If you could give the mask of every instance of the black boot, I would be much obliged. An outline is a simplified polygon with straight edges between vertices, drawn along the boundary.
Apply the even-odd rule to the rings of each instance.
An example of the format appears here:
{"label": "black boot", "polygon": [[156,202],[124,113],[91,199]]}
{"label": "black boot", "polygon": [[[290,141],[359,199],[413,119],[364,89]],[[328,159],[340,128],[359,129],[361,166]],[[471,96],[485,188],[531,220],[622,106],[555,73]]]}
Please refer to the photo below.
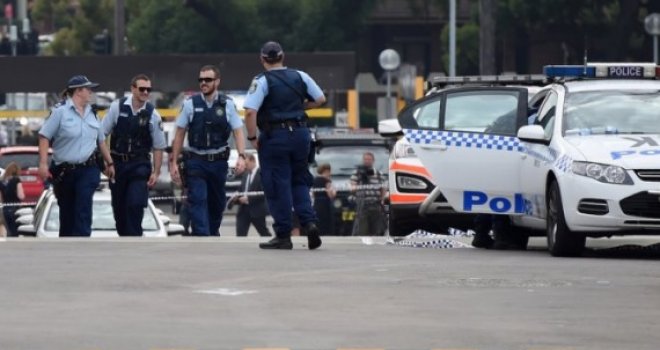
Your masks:
{"label": "black boot", "polygon": [[316,249],[320,247],[322,243],[320,236],[320,231],[314,222],[310,222],[305,225],[304,229],[304,233],[306,234],[308,241],[308,249],[312,250]]}
{"label": "black boot", "polygon": [[476,248],[488,249],[492,248],[494,242],[490,235],[491,224],[490,219],[483,218],[479,220],[475,220],[474,228],[475,232],[471,245]]}
{"label": "black boot", "polygon": [[260,242],[259,247],[262,249],[276,249],[291,250],[293,246],[290,238],[284,238],[276,237],[267,242],[261,243]]}

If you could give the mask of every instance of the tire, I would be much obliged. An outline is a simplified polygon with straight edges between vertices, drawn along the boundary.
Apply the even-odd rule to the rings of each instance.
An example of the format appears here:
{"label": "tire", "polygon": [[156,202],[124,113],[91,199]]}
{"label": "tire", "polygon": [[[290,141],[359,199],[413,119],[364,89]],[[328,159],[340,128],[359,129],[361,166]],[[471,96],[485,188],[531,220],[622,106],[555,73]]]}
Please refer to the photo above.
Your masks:
{"label": "tire", "polygon": [[574,256],[581,256],[586,244],[586,236],[577,232],[571,232],[566,223],[559,185],[556,181],[552,181],[548,189],[547,200],[547,239],[548,249],[552,256],[558,256],[567,257]]}

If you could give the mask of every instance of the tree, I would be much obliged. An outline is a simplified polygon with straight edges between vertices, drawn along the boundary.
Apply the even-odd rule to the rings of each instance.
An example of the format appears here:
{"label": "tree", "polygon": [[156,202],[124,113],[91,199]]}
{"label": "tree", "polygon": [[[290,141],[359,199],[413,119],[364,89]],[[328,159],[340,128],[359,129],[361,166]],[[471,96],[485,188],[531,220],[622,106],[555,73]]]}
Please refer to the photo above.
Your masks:
{"label": "tree", "polygon": [[32,14],[35,20],[50,23],[57,29],[55,40],[51,46],[52,54],[59,55],[83,55],[92,53],[93,36],[106,29],[110,30],[112,26],[112,16],[107,15],[113,12],[114,0],[79,0],[77,7],[72,6],[69,0],[36,0]]}

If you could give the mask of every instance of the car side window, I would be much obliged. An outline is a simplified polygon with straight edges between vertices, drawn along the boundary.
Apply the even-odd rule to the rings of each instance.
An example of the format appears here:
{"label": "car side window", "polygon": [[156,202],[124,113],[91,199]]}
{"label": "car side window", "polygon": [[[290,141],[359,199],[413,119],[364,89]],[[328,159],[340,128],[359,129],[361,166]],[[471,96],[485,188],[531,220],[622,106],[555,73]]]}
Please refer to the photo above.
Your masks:
{"label": "car side window", "polygon": [[444,129],[449,130],[492,133],[496,134],[511,135],[515,135],[517,121],[519,98],[519,91],[502,90],[497,91],[466,91],[447,94],[446,107],[444,114]]}
{"label": "car side window", "polygon": [[555,122],[555,116],[558,97],[556,92],[552,91],[548,95],[539,112],[538,123],[540,125],[544,128],[545,139],[549,140],[552,136],[553,131]]}
{"label": "car side window", "polygon": [[441,99],[437,98],[439,99],[430,100],[426,103],[417,106],[413,112],[413,116],[417,123],[420,128],[439,128],[440,122]]}

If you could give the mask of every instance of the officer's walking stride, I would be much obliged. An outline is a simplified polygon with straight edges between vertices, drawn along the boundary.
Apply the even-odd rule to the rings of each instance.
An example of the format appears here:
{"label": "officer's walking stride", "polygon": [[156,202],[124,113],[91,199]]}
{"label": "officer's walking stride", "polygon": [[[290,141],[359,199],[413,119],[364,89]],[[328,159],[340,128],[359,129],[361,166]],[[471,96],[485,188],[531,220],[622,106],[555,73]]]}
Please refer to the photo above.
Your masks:
{"label": "officer's walking stride", "polygon": [[[60,224],[59,236],[91,236],[93,195],[100,182],[100,168],[105,168],[106,174],[111,180],[114,176],[114,169],[108,148],[104,142],[105,136],[102,130],[100,121],[89,103],[93,94],[92,89],[100,84],[90,82],[86,76],[79,75],[71,78],[63,94],[66,100],[55,106],[41,128],[39,134],[39,175],[45,182],[52,174],[52,182],[58,203]],[[53,158],[49,170],[48,159],[48,150],[50,145],[53,150]]]}
{"label": "officer's walking stride", "polygon": [[182,150],[184,139],[188,131],[188,150],[184,160],[188,207],[191,224],[191,234],[198,236],[218,236],[226,201],[225,185],[227,176],[230,150],[228,143],[228,139],[233,131],[239,156],[237,163],[238,170],[242,171],[245,165],[243,125],[234,102],[229,98],[217,91],[220,84],[220,73],[218,68],[208,64],[200,69],[198,80],[201,92],[186,100],[176,121],[177,128],[172,147],[172,158],[170,169],[172,178],[177,184],[181,184],[181,179],[177,164],[177,160]]}
{"label": "officer's walking stride", "polygon": [[[259,245],[263,249],[292,249],[291,233],[292,225],[291,207],[293,207],[303,226],[303,232],[308,236],[308,249],[317,249],[321,244],[316,215],[311,205],[310,189],[314,181],[308,167],[308,159],[311,141],[311,135],[306,123],[305,109],[320,107],[326,100],[324,94],[314,80],[306,73],[283,66],[284,53],[279,43],[269,41],[261,48],[261,62],[266,71],[254,78],[244,103],[248,139],[258,151],[263,185],[268,205],[274,220],[273,227],[277,237]],[[260,133],[257,139],[257,126]]]}
{"label": "officer's walking stride", "polygon": [[[143,236],[142,222],[144,214],[144,209],[148,204],[148,191],[155,183],[158,178],[162,162],[163,150],[166,146],[161,117],[155,109],[154,105],[148,101],[152,86],[151,82],[148,76],[141,74],[134,77],[131,81],[131,95],[115,101],[111,104],[107,113],[102,122],[103,131],[106,136],[110,135],[110,151],[115,167],[115,181],[110,183],[112,199],[112,205],[117,231],[120,236]],[[150,155],[153,150],[153,169]]]}

